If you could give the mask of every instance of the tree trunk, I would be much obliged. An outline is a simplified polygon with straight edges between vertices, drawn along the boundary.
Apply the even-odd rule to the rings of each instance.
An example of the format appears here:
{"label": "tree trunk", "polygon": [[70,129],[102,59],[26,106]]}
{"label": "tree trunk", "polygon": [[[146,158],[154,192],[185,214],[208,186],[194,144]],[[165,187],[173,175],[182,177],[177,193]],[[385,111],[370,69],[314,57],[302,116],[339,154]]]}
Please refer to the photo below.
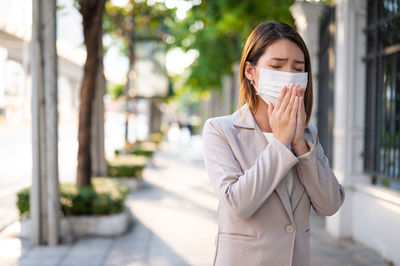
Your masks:
{"label": "tree trunk", "polygon": [[91,148],[92,164],[92,176],[105,176],[107,171],[106,163],[105,158],[104,135],[104,103],[103,98],[105,93],[106,87],[106,83],[104,74],[103,69],[103,53],[102,36],[102,32],[99,36],[99,47],[98,51],[99,61],[96,79],[96,87],[93,105],[92,120],[92,126],[91,130],[92,134]]}
{"label": "tree trunk", "polygon": [[[132,111],[131,109],[130,111],[129,104],[130,98],[135,97],[137,92],[137,89],[135,84],[135,80],[136,76],[134,67],[135,67],[136,58],[134,44],[134,39],[133,24],[132,27],[129,40],[129,66],[127,76],[127,85],[125,89],[126,107],[126,114],[125,119],[126,117],[125,126],[125,149],[128,149],[129,144],[128,139],[128,135],[129,116]],[[132,94],[133,91],[133,96]]]}
{"label": "tree trunk", "polygon": [[149,131],[149,136],[147,137],[151,137],[151,134],[154,133],[159,133],[161,130],[161,112],[159,108],[159,100],[157,99],[150,99],[150,108]]}
{"label": "tree trunk", "polygon": [[99,44],[99,36],[101,33],[102,21],[102,17],[105,6],[105,0],[79,0],[79,10],[82,15],[83,24],[84,40],[87,52],[87,56],[84,68],[84,75],[81,87],[80,97],[79,120],[79,124],[78,139],[79,143],[78,154],[77,181],[78,186],[91,185],[91,171],[92,167],[91,162],[91,142],[92,108],[95,92],[97,71],[99,64],[99,58],[98,54]]}

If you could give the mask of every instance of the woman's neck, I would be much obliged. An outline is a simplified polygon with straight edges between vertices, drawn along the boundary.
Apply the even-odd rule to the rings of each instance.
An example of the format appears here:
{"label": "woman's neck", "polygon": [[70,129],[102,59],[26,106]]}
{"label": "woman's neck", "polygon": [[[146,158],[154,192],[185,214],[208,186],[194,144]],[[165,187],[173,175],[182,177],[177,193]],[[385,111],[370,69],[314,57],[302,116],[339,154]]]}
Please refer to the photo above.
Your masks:
{"label": "woman's neck", "polygon": [[267,104],[262,100],[260,100],[256,114],[253,114],[254,117],[259,128],[264,132],[272,132],[272,130],[269,123],[268,108],[268,104]]}

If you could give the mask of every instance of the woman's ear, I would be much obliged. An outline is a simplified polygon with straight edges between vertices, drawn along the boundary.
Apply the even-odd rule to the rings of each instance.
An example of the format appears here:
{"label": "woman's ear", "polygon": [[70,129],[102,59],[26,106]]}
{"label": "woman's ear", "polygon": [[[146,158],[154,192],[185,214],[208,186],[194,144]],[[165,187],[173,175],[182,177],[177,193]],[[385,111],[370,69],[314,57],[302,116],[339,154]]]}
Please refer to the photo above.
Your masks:
{"label": "woman's ear", "polygon": [[255,79],[254,72],[253,74],[254,69],[249,61],[246,61],[245,64],[245,72],[244,70],[246,78],[250,81],[254,81]]}

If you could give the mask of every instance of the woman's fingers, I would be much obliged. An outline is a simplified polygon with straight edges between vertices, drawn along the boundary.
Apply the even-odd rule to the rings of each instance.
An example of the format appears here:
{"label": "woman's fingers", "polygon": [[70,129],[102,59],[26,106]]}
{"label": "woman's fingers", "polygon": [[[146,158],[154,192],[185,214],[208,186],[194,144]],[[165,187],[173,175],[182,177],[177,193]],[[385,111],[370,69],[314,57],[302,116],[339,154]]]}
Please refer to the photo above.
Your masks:
{"label": "woman's fingers", "polygon": [[299,94],[300,97],[305,95],[305,93],[306,87],[304,86],[300,89],[300,94],[299,92],[300,96]]}
{"label": "woman's fingers", "polygon": [[295,97],[299,95],[298,94],[299,84],[297,84],[292,90],[291,96],[289,102],[289,103],[285,111],[285,113],[289,116],[291,114],[291,110],[293,109]]}
{"label": "woman's fingers", "polygon": [[294,103],[293,108],[292,108],[290,113],[290,117],[295,119],[296,118],[296,114],[298,118],[300,116],[296,113],[299,113],[297,112],[299,107],[299,97],[296,95],[294,99]]}
{"label": "woman's fingers", "polygon": [[297,123],[300,124],[305,124],[306,116],[304,102],[304,96],[300,96],[302,97],[299,97],[298,108]]}
{"label": "woman's fingers", "polygon": [[271,118],[272,117],[272,113],[274,109],[273,104],[272,103],[268,103],[268,117]]}
{"label": "woman's fingers", "polygon": [[286,86],[284,86],[277,101],[277,103],[275,107],[278,111],[279,109],[279,108],[283,99],[286,94],[288,90]]}
{"label": "woman's fingers", "polygon": [[304,96],[301,96],[300,99],[300,104],[299,102],[300,106],[299,109],[301,114],[304,116],[304,120],[306,116],[305,109],[304,100]]}
{"label": "woman's fingers", "polygon": [[291,84],[288,89],[288,91],[283,99],[281,104],[279,108],[279,110],[283,113],[286,109],[286,108],[289,103],[289,101],[293,91],[293,84]]}

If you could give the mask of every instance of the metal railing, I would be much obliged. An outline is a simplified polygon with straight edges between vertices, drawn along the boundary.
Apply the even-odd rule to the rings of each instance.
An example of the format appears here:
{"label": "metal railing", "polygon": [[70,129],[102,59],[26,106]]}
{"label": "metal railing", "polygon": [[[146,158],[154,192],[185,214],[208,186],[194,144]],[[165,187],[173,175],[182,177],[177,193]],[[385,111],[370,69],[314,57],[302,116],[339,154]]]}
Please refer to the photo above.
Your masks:
{"label": "metal railing", "polygon": [[364,167],[365,171],[372,174],[375,181],[379,179],[384,181],[383,184],[396,183],[400,182],[400,0],[368,0],[368,24],[366,29],[367,39],[367,56],[365,57],[367,68],[367,85],[365,143],[365,156]]}

